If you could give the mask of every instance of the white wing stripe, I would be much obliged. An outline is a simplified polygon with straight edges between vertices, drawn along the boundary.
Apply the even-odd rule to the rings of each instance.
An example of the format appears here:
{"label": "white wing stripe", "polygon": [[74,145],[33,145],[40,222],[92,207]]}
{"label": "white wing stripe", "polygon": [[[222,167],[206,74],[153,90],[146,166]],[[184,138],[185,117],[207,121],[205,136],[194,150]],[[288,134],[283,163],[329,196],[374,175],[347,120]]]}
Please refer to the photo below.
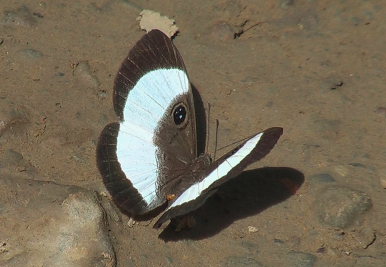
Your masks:
{"label": "white wing stripe", "polygon": [[205,178],[202,181],[191,186],[180,195],[172,204],[168,209],[168,210],[172,208],[193,200],[197,198],[201,193],[201,192],[207,188],[216,181],[227,175],[232,169],[240,163],[242,159],[249,155],[253,149],[258,143],[263,133],[258,134],[249,140],[234,154],[227,159],[222,163]]}
{"label": "white wing stripe", "polygon": [[[183,70],[177,69],[158,69],[149,72],[141,77],[133,88],[129,91],[123,111],[124,120],[120,124],[120,128],[117,138],[117,158],[122,170],[144,199],[148,206],[156,197],[158,172],[156,167],[158,166],[156,153],[157,149],[154,143],[154,134],[161,119],[175,98],[182,94],[187,93],[190,85],[186,74]],[[145,170],[151,171],[144,178]]]}

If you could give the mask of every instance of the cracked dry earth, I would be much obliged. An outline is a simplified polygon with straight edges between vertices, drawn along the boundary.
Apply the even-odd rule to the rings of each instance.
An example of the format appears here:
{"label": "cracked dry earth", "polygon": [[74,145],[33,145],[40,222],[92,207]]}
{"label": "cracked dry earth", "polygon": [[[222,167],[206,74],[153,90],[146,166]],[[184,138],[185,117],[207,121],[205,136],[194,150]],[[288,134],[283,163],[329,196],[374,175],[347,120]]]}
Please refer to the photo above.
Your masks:
{"label": "cracked dry earth", "polygon": [[[125,0],[63,1],[29,1],[1,0],[0,8],[0,266],[386,266],[386,64],[386,3],[380,0],[368,1],[297,1],[280,0],[264,1],[223,0],[209,1],[131,1]],[[109,198],[95,164],[95,147],[100,132],[106,123],[116,120],[111,102],[113,81],[120,64],[130,49],[143,34],[139,29],[137,18],[142,9],[151,9],[175,19],[180,31],[174,42],[183,56],[192,81],[206,103],[211,105],[210,126],[219,120],[218,147],[227,145],[268,127],[279,126],[284,127],[284,134],[272,152],[237,178],[224,185],[205,205],[194,213],[197,223],[193,229],[177,232],[168,229],[154,230],[151,222],[133,222],[116,208]],[[209,147],[213,153],[215,137],[211,133]]]}

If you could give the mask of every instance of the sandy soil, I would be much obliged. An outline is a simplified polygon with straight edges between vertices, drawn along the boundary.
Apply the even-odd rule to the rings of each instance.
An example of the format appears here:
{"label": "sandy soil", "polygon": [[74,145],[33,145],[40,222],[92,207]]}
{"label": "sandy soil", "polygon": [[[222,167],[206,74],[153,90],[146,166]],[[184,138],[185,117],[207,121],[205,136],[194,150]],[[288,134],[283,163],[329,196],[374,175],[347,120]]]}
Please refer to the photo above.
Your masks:
{"label": "sandy soil", "polygon": [[[106,209],[111,238],[116,255],[117,266],[330,266],[386,266],[386,85],[386,3],[382,1],[242,1],[219,0],[213,1],[120,1],[116,0],[72,1],[29,1],[1,0],[0,5],[0,154],[0,175],[13,174],[28,179],[50,181],[66,185],[74,185],[99,192],[104,203],[109,201],[95,162],[95,148],[100,132],[107,123],[116,120],[112,106],[112,86],[117,69],[131,47],[143,35],[136,20],[141,9],[152,9],[175,19],[180,30],[175,42],[183,56],[193,84],[198,88],[205,102],[211,104],[211,126],[216,118],[220,122],[218,143],[220,147],[272,126],[284,127],[284,134],[276,147],[265,159],[253,165],[236,180],[229,182],[196,213],[197,225],[194,229],[178,233],[154,230],[147,221],[128,227],[129,219],[111,207]],[[352,209],[347,218],[338,217],[348,205]],[[337,191],[337,197],[330,197],[329,187]],[[214,139],[211,135],[209,148],[213,151]],[[330,221],[331,216],[341,221]],[[348,200],[339,197],[348,195]]]}

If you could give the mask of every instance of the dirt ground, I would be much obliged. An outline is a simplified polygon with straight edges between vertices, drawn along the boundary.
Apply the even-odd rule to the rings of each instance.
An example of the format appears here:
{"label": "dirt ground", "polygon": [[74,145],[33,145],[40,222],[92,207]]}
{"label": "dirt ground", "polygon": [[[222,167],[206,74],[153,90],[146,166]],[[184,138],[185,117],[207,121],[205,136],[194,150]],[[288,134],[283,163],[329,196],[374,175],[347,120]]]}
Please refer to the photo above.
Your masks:
{"label": "dirt ground", "polygon": [[[105,209],[109,234],[115,253],[118,266],[386,266],[386,22],[386,1],[362,1],[272,0],[268,1],[226,0],[207,1],[139,0],[26,1],[2,0],[0,4],[0,175],[13,174],[22,178],[79,186],[97,192]],[[142,9],[150,9],[175,19],[180,32],[174,41],[185,61],[191,80],[206,103],[211,104],[210,125],[219,119],[218,148],[270,127],[282,126],[285,133],[267,157],[251,166],[239,177],[225,185],[195,215],[198,224],[193,229],[177,233],[167,229],[155,230],[148,221],[131,225],[128,218],[111,205],[95,162],[95,149],[99,134],[106,124],[116,120],[112,104],[113,81],[120,64],[131,48],[145,33],[139,29],[137,18]],[[215,138],[211,135],[209,142],[210,152],[214,149]]]}

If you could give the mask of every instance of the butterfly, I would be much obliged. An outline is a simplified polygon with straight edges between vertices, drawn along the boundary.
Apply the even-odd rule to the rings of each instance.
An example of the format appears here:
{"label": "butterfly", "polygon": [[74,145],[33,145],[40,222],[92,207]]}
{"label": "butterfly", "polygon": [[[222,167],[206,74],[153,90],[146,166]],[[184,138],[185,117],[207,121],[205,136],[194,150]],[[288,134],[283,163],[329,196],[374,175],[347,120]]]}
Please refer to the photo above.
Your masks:
{"label": "butterfly", "polygon": [[262,158],[270,152],[284,131],[281,127],[273,127],[254,135],[214,162],[205,150],[206,131],[205,116],[202,101],[196,89],[191,84],[182,57],[169,37],[158,30],[152,30],[143,36],[135,45],[124,60],[117,74],[114,85],[113,102],[114,109],[119,120],[106,125],[100,136],[97,147],[97,164],[106,187],[115,203],[122,212],[137,220],[150,219],[163,212],[153,227],[158,228],[165,222],[187,214],[201,206],[209,196],[215,193],[219,186],[228,180],[237,176],[250,164]]}

